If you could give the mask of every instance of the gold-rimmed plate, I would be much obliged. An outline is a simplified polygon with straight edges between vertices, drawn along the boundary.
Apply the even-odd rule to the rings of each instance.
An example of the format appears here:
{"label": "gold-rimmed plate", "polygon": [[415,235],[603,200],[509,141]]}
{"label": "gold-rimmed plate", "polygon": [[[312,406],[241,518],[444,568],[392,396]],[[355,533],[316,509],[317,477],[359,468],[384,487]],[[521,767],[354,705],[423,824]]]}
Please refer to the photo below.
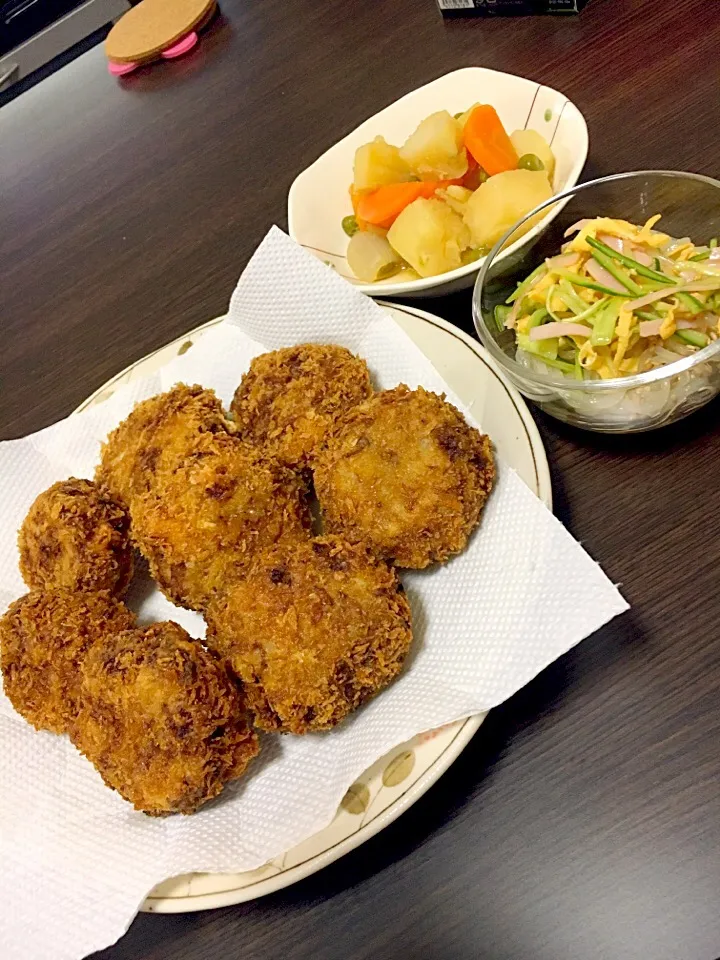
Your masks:
{"label": "gold-rimmed plate", "polygon": [[[372,766],[349,788],[332,822],[307,840],[256,870],[235,874],[192,874],[167,880],[152,890],[141,909],[151,912],[182,912],[223,907],[269,894],[311,875],[369,839],[407,810],[445,772],[479,728],[485,716],[477,715],[421,735],[391,751]],[[540,437],[524,401],[478,342],[443,320],[416,308],[380,302],[383,307],[423,351],[447,383],[492,438],[499,455],[549,508],[551,504],[551,485],[547,461]],[[135,363],[102,386],[78,408],[77,412],[102,402],[123,384],[147,377],[178,355],[189,349],[222,319],[217,319],[202,326]]]}

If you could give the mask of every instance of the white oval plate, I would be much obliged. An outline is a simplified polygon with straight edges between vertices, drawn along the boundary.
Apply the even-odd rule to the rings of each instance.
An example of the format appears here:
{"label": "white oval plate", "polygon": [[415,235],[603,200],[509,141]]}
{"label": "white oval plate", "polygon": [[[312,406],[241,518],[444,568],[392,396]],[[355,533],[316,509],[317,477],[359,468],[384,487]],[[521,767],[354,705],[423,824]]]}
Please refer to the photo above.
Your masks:
{"label": "white oval plate", "polygon": [[[193,874],[167,880],[152,890],[141,909],[150,912],[182,912],[222,907],[267,895],[314,873],[378,833],[421,797],[458,756],[485,719],[483,714],[422,734],[380,759],[349,789],[332,823],[293,849],[256,870],[238,874]],[[450,386],[482,424],[502,458],[550,508],[551,486],[547,461],[540,437],[524,401],[480,344],[444,320],[412,307],[381,303],[421,349]],[[131,365],[96,391],[76,412],[104,401],[122,384],[148,376],[191,346],[209,329],[221,322],[221,318],[206,324]]]}
{"label": "white oval plate", "polygon": [[[401,281],[394,279],[367,284],[356,280],[348,266],[345,257],[348,239],[341,227],[342,218],[352,213],[348,190],[351,182],[355,149],[380,135],[390,143],[401,144],[428,114],[444,109],[452,113],[463,111],[477,101],[490,103],[496,108],[507,130],[532,129],[542,134],[550,143],[556,158],[554,189],[556,194],[576,184],[588,153],[588,133],[585,119],[576,106],[561,93],[524,78],[479,67],[470,67],[455,71],[411,92],[374,115],[329,149],[294,180],[288,195],[289,236],[319,258],[333,265],[338,272],[364,292],[372,296],[436,296],[472,286],[483,259],[435,277]],[[561,208],[553,208],[535,228],[509,248],[506,254],[527,243],[547,226]]]}

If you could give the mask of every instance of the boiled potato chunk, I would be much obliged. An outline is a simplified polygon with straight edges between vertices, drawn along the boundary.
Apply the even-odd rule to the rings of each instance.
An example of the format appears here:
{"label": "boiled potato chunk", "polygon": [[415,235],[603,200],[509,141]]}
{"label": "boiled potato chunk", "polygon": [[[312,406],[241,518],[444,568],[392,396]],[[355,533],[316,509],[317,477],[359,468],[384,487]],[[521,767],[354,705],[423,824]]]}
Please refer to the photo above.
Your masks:
{"label": "boiled potato chunk", "polygon": [[390,277],[401,269],[398,255],[393,249],[386,238],[375,232],[361,231],[351,236],[346,253],[346,258],[351,269],[357,278],[364,282],[373,282]]}
{"label": "boiled potato chunk", "polygon": [[381,137],[377,137],[374,141],[363,145],[357,149],[355,154],[353,184],[355,190],[370,190],[387,184],[411,181],[414,176],[407,162],[401,158],[399,148],[389,144]]}
{"label": "boiled potato chunk", "polygon": [[443,110],[433,114],[424,119],[400,149],[400,155],[421,179],[452,179],[461,177],[467,171],[468,165],[467,155],[462,142],[462,129],[458,123],[447,111]]}
{"label": "boiled potato chunk", "polygon": [[473,191],[458,185],[453,185],[436,191],[436,196],[443,200],[457,213],[461,215],[464,214],[466,204],[472,195]]}
{"label": "boiled potato chunk", "polygon": [[[492,247],[501,236],[534,207],[552,196],[552,192],[546,171],[533,171],[518,169],[501,173],[491,177],[476,190],[465,206],[464,221],[470,230],[473,244],[480,247]],[[391,244],[395,245],[389,236]]]}
{"label": "boiled potato chunk", "polygon": [[537,156],[543,164],[547,173],[549,181],[553,182],[555,167],[555,158],[549,145],[542,135],[536,131],[529,129],[525,130],[517,130],[511,134],[510,139],[519,157],[529,154]]}
{"label": "boiled potato chunk", "polygon": [[462,218],[441,200],[419,198],[407,206],[397,218],[389,230],[387,239],[392,247],[422,277],[430,277],[456,268],[461,265],[461,253],[470,245],[470,233]]}

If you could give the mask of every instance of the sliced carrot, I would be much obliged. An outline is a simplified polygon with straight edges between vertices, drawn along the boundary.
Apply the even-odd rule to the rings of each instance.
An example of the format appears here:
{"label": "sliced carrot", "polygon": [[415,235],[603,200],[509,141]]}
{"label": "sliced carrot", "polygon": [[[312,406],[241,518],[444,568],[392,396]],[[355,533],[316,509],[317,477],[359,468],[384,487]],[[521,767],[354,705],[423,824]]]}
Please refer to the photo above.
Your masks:
{"label": "sliced carrot", "polygon": [[385,228],[389,228],[397,217],[410,203],[419,198],[433,198],[436,189],[459,183],[457,179],[442,181],[425,181],[388,184],[363,194],[355,194],[354,198],[356,217],[367,223]]}
{"label": "sliced carrot", "polygon": [[489,176],[517,168],[518,164],[518,156],[502,123],[495,109],[489,105],[478,105],[472,111],[464,127],[463,140],[468,151]]}

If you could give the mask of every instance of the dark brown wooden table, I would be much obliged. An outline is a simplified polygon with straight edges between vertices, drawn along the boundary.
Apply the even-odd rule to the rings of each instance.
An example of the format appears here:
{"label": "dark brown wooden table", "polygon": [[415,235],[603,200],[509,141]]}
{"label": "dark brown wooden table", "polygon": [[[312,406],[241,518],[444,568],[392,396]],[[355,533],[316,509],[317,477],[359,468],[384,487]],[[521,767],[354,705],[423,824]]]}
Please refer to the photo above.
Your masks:
{"label": "dark brown wooden table", "polygon": [[[564,657],[492,715],[450,772],[396,824],[322,873],[264,900],[205,914],[139,917],[123,941],[101,955],[108,960],[338,960],[714,960],[720,953],[720,551],[714,501],[720,470],[718,403],[674,428],[643,437],[612,439],[579,433],[538,416],[552,466],[557,514],[623,588],[634,609]],[[222,0],[223,13],[189,59],[147,70],[120,84],[107,75],[101,49],[93,50],[0,110],[0,437],[17,437],[61,418],[121,367],[224,310],[237,276],[271,223],[285,224],[286,192],[295,174],[360,121],[408,90],[461,65],[483,65],[524,75],[563,90],[585,111],[592,145],[584,177],[649,166],[718,173],[720,11],[709,0],[593,0],[581,17],[442,22],[433,0]],[[423,304],[469,330],[469,294]]]}

